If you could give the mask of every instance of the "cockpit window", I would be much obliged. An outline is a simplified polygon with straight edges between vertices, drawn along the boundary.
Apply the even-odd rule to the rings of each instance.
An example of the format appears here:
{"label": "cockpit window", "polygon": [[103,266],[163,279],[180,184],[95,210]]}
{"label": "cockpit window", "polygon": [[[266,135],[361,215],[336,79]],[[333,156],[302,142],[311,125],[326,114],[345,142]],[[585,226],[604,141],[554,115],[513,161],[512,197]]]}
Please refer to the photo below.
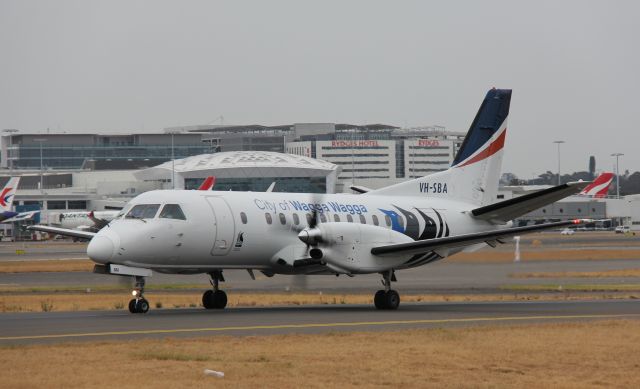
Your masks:
{"label": "cockpit window", "polygon": [[126,214],[125,218],[130,219],[128,218],[137,219],[143,219],[154,218],[160,206],[159,204],[140,204],[135,206]]}
{"label": "cockpit window", "polygon": [[186,218],[180,206],[176,204],[166,204],[161,211],[159,216],[160,218],[175,219],[182,220],[186,220]]}

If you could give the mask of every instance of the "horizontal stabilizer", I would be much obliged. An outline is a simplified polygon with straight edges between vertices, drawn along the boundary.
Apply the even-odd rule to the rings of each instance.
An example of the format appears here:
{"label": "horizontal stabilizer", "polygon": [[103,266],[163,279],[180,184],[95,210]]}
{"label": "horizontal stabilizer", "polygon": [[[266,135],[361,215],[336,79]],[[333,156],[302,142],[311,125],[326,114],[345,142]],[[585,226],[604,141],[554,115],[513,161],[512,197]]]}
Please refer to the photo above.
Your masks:
{"label": "horizontal stabilizer", "polygon": [[539,191],[485,206],[472,210],[472,214],[475,218],[500,223],[504,223],[511,220],[569,196],[579,193],[583,189],[591,183],[589,182],[572,182]]}
{"label": "horizontal stabilizer", "polygon": [[89,212],[88,217],[95,225],[95,230],[99,230],[105,227],[109,222],[109,221],[104,219],[98,218],[95,215],[94,211],[90,211],[92,212]]}
{"label": "horizontal stabilizer", "polygon": [[366,193],[372,191],[370,188],[362,186],[361,186],[354,185],[350,186],[350,189],[358,193]]}
{"label": "horizontal stabilizer", "polygon": [[39,211],[29,211],[20,213],[8,219],[3,220],[2,223],[9,223],[27,221],[31,220],[41,211],[37,210]]}
{"label": "horizontal stabilizer", "polygon": [[38,231],[67,236],[86,239],[92,239],[96,233],[63,228],[49,226],[43,225],[35,225],[27,227],[27,230],[32,231]]}
{"label": "horizontal stabilizer", "polygon": [[444,251],[451,249],[469,246],[480,243],[486,243],[494,247],[499,243],[504,243],[507,238],[523,234],[535,232],[548,229],[564,227],[593,222],[591,219],[578,219],[576,220],[558,222],[496,230],[439,238],[375,247],[370,250],[373,255],[383,256],[387,255],[389,256],[401,254],[403,255],[422,254],[431,252]]}

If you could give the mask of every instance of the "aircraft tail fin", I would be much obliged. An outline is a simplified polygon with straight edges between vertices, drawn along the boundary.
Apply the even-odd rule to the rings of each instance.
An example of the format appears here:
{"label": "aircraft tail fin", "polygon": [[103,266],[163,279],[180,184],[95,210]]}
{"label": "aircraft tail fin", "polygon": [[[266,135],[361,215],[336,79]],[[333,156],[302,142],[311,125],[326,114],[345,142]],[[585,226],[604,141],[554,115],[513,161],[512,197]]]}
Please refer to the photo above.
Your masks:
{"label": "aircraft tail fin", "polygon": [[437,197],[461,201],[481,206],[495,202],[501,170],[503,152],[506,135],[506,129],[512,91],[508,89],[493,89],[488,91],[450,168],[444,171],[369,192],[365,195],[383,194],[387,195]]}
{"label": "aircraft tail fin", "polygon": [[9,181],[5,185],[0,194],[0,210],[5,211],[11,211],[13,200],[21,177],[10,177]]}
{"label": "aircraft tail fin", "polygon": [[608,192],[609,188],[613,181],[614,174],[610,172],[603,172],[588,186],[582,190],[579,194],[582,195],[589,196],[597,198],[602,198],[606,196]]}
{"label": "aircraft tail fin", "polygon": [[215,184],[215,176],[208,176],[206,178],[198,189],[198,190],[205,191],[212,190],[212,189]]}

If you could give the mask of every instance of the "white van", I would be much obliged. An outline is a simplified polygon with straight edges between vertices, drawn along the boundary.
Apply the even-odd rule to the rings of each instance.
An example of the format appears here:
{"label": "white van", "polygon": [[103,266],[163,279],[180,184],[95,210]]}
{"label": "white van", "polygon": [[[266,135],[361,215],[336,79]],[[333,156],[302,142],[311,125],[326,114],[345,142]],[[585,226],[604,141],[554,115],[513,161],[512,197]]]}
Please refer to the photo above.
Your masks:
{"label": "white van", "polygon": [[614,231],[616,232],[614,233],[631,233],[630,226],[617,226]]}

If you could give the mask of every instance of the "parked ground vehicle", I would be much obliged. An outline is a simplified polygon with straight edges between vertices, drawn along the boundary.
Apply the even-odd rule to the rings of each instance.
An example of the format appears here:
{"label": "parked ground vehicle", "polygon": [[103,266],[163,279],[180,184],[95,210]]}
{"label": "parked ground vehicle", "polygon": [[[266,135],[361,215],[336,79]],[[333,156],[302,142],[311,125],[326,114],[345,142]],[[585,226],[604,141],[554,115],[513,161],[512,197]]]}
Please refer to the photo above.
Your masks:
{"label": "parked ground vehicle", "polygon": [[617,226],[614,231],[616,232],[614,233],[629,233],[630,231],[630,227],[628,226]]}

